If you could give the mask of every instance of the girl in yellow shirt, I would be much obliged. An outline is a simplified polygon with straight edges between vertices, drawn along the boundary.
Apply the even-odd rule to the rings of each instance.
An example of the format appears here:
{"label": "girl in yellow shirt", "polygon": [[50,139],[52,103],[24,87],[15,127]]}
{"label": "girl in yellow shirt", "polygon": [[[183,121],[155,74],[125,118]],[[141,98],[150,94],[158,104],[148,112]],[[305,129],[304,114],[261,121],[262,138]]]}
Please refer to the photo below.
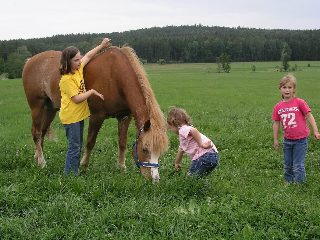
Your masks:
{"label": "girl in yellow shirt", "polygon": [[64,174],[72,173],[77,176],[79,169],[80,159],[83,140],[84,119],[91,115],[89,109],[87,102],[87,98],[94,94],[104,100],[104,96],[93,89],[86,91],[83,76],[83,68],[92,58],[95,55],[101,50],[109,46],[110,39],[106,38],[102,40],[101,44],[90,51],[82,58],[78,49],[72,46],[68,47],[62,51],[59,71],[62,76],[59,85],[61,93],[61,106],[59,114],[60,119],[65,129],[68,142],[68,149],[65,164]]}

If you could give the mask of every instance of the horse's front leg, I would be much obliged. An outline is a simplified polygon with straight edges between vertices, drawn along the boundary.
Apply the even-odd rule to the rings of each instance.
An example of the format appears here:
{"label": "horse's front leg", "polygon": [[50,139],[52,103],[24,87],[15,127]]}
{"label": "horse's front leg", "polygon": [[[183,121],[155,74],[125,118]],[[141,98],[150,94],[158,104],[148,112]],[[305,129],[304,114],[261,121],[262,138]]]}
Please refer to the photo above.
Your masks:
{"label": "horse's front leg", "polygon": [[119,119],[118,120],[118,162],[117,164],[119,168],[124,169],[126,168],[125,163],[125,153],[127,142],[127,136],[128,128],[132,118],[132,115],[130,115],[123,118]]}
{"label": "horse's front leg", "polygon": [[86,145],[86,149],[80,164],[81,165],[85,166],[86,169],[88,169],[90,155],[92,150],[95,145],[97,136],[100,129],[105,118],[104,115],[92,114],[89,121],[88,133]]}

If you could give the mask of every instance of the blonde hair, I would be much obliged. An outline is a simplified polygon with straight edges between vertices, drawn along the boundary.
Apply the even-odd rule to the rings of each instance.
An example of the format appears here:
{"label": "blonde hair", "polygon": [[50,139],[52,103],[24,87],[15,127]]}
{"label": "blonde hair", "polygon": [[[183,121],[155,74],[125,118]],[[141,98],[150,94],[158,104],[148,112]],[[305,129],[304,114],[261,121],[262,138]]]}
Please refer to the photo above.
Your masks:
{"label": "blonde hair", "polygon": [[[293,85],[294,92],[293,95],[295,98],[296,88],[296,84],[297,86],[296,82],[297,82],[295,77],[291,74],[287,74],[289,75],[284,76],[281,80],[279,84],[279,91],[284,85],[288,84],[288,83]],[[284,96],[281,97],[284,98]]]}
{"label": "blonde hair", "polygon": [[191,120],[189,116],[184,109],[178,108],[174,108],[170,110],[167,117],[167,121],[168,125],[179,126],[183,124],[191,125]]}
{"label": "blonde hair", "polygon": [[150,85],[145,72],[139,59],[135,52],[130,46],[124,46],[120,48],[116,47],[111,47],[114,49],[118,49],[126,55],[130,62],[132,67],[135,72],[142,91],[144,97],[146,102],[147,110],[149,114],[151,125],[152,127],[146,132],[142,141],[142,146],[149,148],[152,152],[162,154],[167,150],[168,144],[168,138],[166,134],[166,128],[165,119],[161,110],[156,100],[153,92]]}

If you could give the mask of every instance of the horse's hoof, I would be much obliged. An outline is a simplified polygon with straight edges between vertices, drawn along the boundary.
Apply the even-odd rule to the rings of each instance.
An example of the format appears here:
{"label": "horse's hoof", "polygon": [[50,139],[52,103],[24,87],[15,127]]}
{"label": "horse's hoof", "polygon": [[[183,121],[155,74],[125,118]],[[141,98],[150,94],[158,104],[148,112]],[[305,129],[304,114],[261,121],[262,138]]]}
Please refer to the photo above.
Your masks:
{"label": "horse's hoof", "polygon": [[87,164],[84,164],[80,162],[80,167],[82,168],[86,168],[87,170],[88,166]]}
{"label": "horse's hoof", "polygon": [[89,163],[88,163],[84,160],[82,159],[80,162],[80,166],[82,166],[88,168]]}
{"label": "horse's hoof", "polygon": [[38,164],[42,169],[46,166],[46,162],[45,161],[43,162],[38,162]]}
{"label": "horse's hoof", "polygon": [[88,165],[83,164],[82,165],[80,161],[80,169],[83,171],[87,171],[85,172],[89,171],[89,169]]}
{"label": "horse's hoof", "polygon": [[152,183],[155,184],[160,182],[160,178],[156,179],[152,179]]}
{"label": "horse's hoof", "polygon": [[86,165],[80,165],[80,168],[85,171],[89,171],[89,167]]}
{"label": "horse's hoof", "polygon": [[117,166],[119,170],[127,171],[126,170],[126,166],[124,165],[119,166],[121,165],[119,165]]}

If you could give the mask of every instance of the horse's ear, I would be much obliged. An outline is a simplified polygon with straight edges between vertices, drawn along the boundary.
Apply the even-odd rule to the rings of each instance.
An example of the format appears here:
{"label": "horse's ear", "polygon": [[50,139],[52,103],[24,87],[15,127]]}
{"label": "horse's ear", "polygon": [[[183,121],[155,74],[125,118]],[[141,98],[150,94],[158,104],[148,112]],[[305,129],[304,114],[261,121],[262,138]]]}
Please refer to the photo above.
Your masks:
{"label": "horse's ear", "polygon": [[145,122],[144,127],[144,131],[148,131],[150,128],[151,124],[150,120],[149,120]]}

